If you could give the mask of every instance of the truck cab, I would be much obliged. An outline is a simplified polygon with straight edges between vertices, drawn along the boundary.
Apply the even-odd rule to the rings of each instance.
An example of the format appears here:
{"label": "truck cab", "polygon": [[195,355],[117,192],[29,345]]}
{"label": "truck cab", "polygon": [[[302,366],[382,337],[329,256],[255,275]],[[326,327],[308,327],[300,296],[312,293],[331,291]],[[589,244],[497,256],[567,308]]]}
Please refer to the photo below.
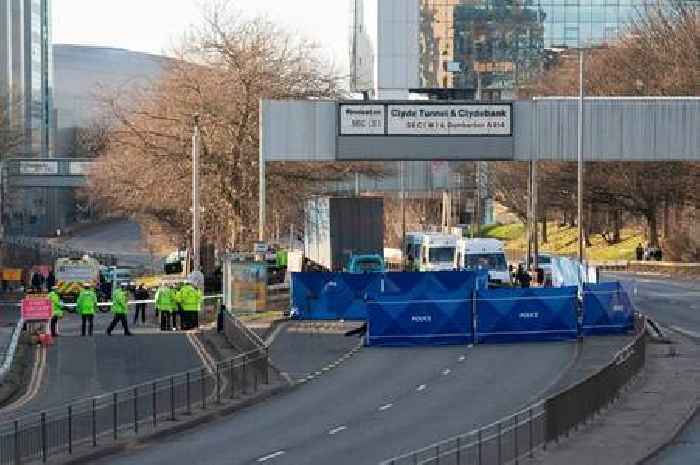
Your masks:
{"label": "truck cab", "polygon": [[385,271],[385,265],[384,260],[379,254],[363,254],[359,255],[354,255],[350,257],[346,270],[346,272],[359,274],[366,273],[374,273],[376,272],[381,273]]}
{"label": "truck cab", "polygon": [[457,252],[455,256],[455,268],[462,269],[480,269],[487,270],[489,274],[489,281],[493,283],[504,285],[510,284],[510,276],[505,255],[504,246],[500,240],[488,238],[475,238],[473,239],[460,239],[458,242]]}
{"label": "truck cab", "polygon": [[404,248],[406,254],[408,267],[409,271],[450,271],[454,269],[454,260],[458,237],[449,234],[435,233],[410,233],[406,235],[406,242]]}

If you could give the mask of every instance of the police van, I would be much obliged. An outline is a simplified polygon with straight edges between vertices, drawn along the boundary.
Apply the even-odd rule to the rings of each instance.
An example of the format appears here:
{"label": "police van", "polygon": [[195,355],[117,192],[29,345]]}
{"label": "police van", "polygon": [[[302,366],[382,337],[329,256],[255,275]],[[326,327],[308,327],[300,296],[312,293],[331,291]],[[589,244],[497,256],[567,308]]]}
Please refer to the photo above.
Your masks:
{"label": "police van", "polygon": [[489,281],[493,283],[505,285],[510,284],[510,274],[506,259],[503,242],[497,239],[485,238],[474,238],[472,239],[459,239],[455,256],[454,267],[458,269],[480,269],[487,270],[489,274]]}

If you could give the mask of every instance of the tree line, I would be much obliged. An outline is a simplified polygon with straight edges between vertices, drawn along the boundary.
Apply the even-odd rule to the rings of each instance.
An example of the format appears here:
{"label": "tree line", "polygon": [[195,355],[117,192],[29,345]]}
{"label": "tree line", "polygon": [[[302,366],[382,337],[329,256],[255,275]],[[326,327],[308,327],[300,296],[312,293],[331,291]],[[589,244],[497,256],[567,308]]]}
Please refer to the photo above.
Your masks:
{"label": "tree line", "polygon": [[[697,9],[680,2],[675,2],[639,15],[615,43],[586,51],[584,66],[584,90],[590,96],[700,96],[700,17]],[[611,244],[620,241],[620,228],[625,224],[639,222],[645,225],[648,244],[657,247],[660,235],[670,236],[672,212],[700,208],[700,199],[697,189],[700,179],[700,164],[685,162],[586,162],[585,168],[584,216],[587,240],[594,234],[602,234]],[[546,221],[557,220],[563,224],[575,225],[577,208],[577,168],[575,163],[540,162],[538,166],[539,206],[538,221],[542,222],[544,239],[546,242]],[[577,96],[579,87],[579,67],[578,52],[562,54],[554,65],[539,76],[522,91],[525,96]],[[527,164],[498,163],[491,178],[496,198],[524,220],[527,215]],[[692,247],[692,240],[679,233],[676,238]]]}

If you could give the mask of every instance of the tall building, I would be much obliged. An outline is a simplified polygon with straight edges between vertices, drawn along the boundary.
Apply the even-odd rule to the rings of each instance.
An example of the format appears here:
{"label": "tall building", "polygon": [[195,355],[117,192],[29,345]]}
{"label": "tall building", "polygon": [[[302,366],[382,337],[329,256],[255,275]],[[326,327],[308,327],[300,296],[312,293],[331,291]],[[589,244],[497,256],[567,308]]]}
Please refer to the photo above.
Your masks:
{"label": "tall building", "polygon": [[9,116],[9,124],[23,132],[24,142],[16,151],[18,156],[31,157],[48,157],[52,155],[54,121],[53,100],[53,55],[51,37],[51,0],[0,0],[0,99],[4,107],[2,111]]}
{"label": "tall building", "polygon": [[357,50],[370,49],[368,57],[357,56],[350,64],[373,62],[373,69],[362,69],[362,75],[372,75],[371,88],[355,87],[356,91],[368,91],[381,98],[382,94],[404,98],[413,93],[439,99],[469,99],[477,97],[487,100],[516,98],[515,90],[543,66],[548,50],[567,48],[592,47],[612,42],[622,33],[633,18],[648,8],[662,4],[665,0],[362,0],[362,9],[354,12],[353,23],[369,36],[370,45]]}

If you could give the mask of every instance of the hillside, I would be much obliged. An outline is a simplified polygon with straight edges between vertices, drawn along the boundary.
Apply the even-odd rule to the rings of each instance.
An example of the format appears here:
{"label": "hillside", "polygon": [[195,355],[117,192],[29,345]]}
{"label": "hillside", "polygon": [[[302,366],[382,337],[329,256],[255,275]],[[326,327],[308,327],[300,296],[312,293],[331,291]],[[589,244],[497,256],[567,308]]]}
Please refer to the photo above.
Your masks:
{"label": "hillside", "polygon": [[[586,249],[587,259],[598,261],[607,260],[631,260],[635,258],[635,249],[639,243],[644,243],[644,239],[640,230],[629,228],[621,231],[622,240],[619,244],[608,245],[600,235],[591,236],[592,247]],[[540,251],[560,255],[575,255],[578,249],[577,238],[578,232],[576,227],[560,227],[555,223],[548,223],[548,242],[544,244],[540,243]],[[496,225],[485,227],[482,231],[482,236],[496,238],[502,240],[506,243],[506,249],[514,253],[520,253],[526,250],[527,246],[526,230],[523,224]]]}

